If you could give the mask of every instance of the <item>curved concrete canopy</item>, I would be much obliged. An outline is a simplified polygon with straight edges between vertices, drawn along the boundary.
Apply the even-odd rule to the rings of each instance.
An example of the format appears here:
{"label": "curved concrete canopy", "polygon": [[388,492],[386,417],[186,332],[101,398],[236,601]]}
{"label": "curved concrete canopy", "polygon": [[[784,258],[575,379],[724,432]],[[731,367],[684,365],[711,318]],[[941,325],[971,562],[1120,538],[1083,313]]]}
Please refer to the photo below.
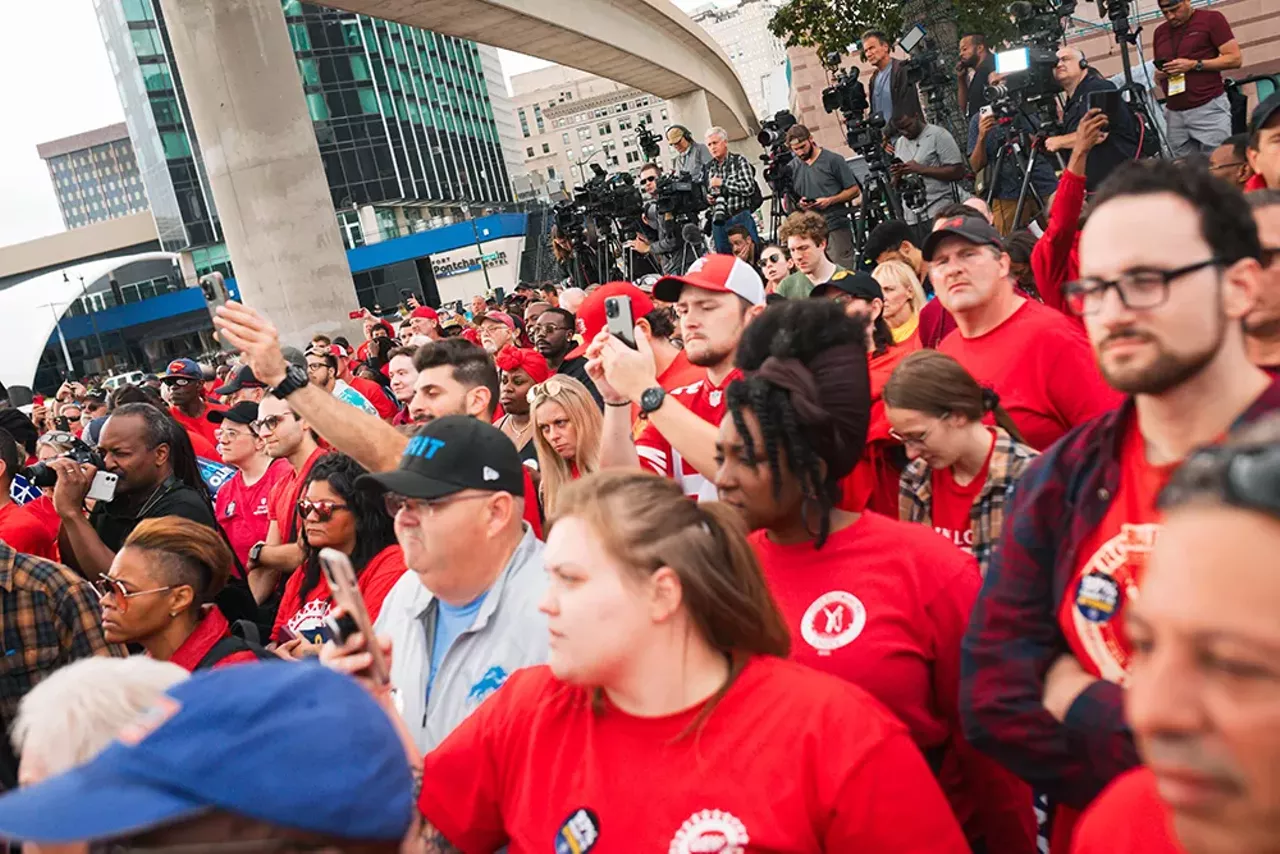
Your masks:
{"label": "curved concrete canopy", "polygon": [[732,141],[755,135],[760,127],[745,91],[728,58],[706,33],[668,0],[321,0],[322,5],[386,19],[527,54],[589,72],[670,100],[704,91],[711,122],[726,128]]}
{"label": "curved concrete canopy", "polygon": [[157,260],[178,261],[178,255],[164,252],[147,252],[134,255],[97,260],[52,271],[32,278],[0,292],[0,340],[5,342],[6,359],[0,360],[0,380],[6,385],[31,386],[42,354],[55,328],[56,323],[82,292],[81,279],[92,284],[117,269],[138,261]]}

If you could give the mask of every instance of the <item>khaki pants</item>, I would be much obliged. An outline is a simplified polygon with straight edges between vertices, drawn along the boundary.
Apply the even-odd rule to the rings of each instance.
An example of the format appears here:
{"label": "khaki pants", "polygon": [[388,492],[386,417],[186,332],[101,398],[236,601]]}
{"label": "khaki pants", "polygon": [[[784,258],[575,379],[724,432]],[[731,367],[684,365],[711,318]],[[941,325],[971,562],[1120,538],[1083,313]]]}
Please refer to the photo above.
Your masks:
{"label": "khaki pants", "polygon": [[[993,199],[990,205],[993,217],[993,223],[1002,235],[1007,235],[1019,229],[1026,228],[1028,224],[1042,213],[1040,206],[1033,195],[1028,195],[1024,204],[1020,223],[1013,223],[1017,205],[1017,199]],[[1052,207],[1052,196],[1045,200],[1048,206]]]}

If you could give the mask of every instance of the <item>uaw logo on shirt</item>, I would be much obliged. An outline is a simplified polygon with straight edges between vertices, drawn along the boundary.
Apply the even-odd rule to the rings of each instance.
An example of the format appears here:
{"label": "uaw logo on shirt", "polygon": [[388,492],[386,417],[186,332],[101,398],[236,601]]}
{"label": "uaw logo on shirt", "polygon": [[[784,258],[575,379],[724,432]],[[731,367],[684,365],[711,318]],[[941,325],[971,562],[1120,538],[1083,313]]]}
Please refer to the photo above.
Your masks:
{"label": "uaw logo on shirt", "polygon": [[750,839],[744,823],[729,812],[718,810],[702,810],[685,821],[670,844],[668,854],[744,854]]}
{"label": "uaw logo on shirt", "polygon": [[1137,600],[1142,575],[1161,527],[1159,524],[1123,524],[1119,533],[1103,544],[1083,566],[1075,593],[1075,606],[1072,611],[1073,623],[1082,644],[1103,679],[1122,686],[1126,684],[1131,654],[1121,621],[1115,619],[1125,602]]}
{"label": "uaw logo on shirt", "polygon": [[802,638],[822,656],[848,645],[860,635],[866,624],[866,610],[862,602],[854,595],[845,591],[829,591],[818,598],[805,610],[800,626]]}
{"label": "uaw logo on shirt", "polygon": [[323,644],[331,639],[331,633],[324,621],[331,609],[330,601],[323,599],[314,599],[305,603],[301,608],[286,624],[287,628],[296,636],[312,644]]}

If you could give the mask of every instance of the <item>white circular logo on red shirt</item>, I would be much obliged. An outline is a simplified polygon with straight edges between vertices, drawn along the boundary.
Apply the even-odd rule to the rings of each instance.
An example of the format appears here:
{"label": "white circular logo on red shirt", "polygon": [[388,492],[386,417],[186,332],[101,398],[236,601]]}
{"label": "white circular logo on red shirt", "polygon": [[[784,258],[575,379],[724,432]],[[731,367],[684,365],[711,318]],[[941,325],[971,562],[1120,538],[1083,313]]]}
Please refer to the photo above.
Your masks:
{"label": "white circular logo on red shirt", "polygon": [[866,625],[866,610],[862,602],[854,595],[845,591],[829,591],[817,598],[806,610],[801,620],[801,635],[807,643],[821,654],[828,654],[849,644],[860,635]]}
{"label": "white circular logo on red shirt", "polygon": [[670,844],[668,854],[744,854],[750,840],[745,824],[731,813],[719,810],[702,810],[685,821]]}

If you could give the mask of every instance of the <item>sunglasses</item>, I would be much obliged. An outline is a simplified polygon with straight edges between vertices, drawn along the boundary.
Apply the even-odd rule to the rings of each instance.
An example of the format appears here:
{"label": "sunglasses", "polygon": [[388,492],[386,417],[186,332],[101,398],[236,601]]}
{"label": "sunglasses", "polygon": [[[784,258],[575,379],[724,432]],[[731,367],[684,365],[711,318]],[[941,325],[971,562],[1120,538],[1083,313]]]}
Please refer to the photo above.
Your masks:
{"label": "sunglasses", "polygon": [[544,399],[554,397],[558,395],[565,390],[565,384],[554,379],[550,379],[534,386],[530,390],[527,395],[528,401],[532,404],[536,403],[539,398]]}
{"label": "sunglasses", "polygon": [[179,387],[185,387],[193,383],[194,381],[190,379],[179,377],[167,377],[162,381],[167,385]]}
{"label": "sunglasses", "polygon": [[785,259],[781,254],[772,253],[761,256],[762,263],[782,263]]}
{"label": "sunglasses", "polygon": [[75,436],[69,432],[57,431],[52,431],[44,434],[39,438],[37,444],[50,444],[69,445],[75,443],[77,440]]}
{"label": "sunglasses", "polygon": [[300,517],[305,520],[314,515],[318,522],[329,522],[337,510],[349,510],[349,505],[326,500],[314,501],[303,499],[298,501],[297,508]]}
{"label": "sunglasses", "polygon": [[174,589],[172,585],[142,591],[130,592],[123,582],[110,576],[101,576],[90,582],[101,600],[111,597],[115,598],[121,612],[127,611],[129,600],[141,596],[164,592]]}
{"label": "sunglasses", "polygon": [[283,415],[270,416],[250,423],[250,428],[254,433],[259,434],[274,432],[284,419]]}

